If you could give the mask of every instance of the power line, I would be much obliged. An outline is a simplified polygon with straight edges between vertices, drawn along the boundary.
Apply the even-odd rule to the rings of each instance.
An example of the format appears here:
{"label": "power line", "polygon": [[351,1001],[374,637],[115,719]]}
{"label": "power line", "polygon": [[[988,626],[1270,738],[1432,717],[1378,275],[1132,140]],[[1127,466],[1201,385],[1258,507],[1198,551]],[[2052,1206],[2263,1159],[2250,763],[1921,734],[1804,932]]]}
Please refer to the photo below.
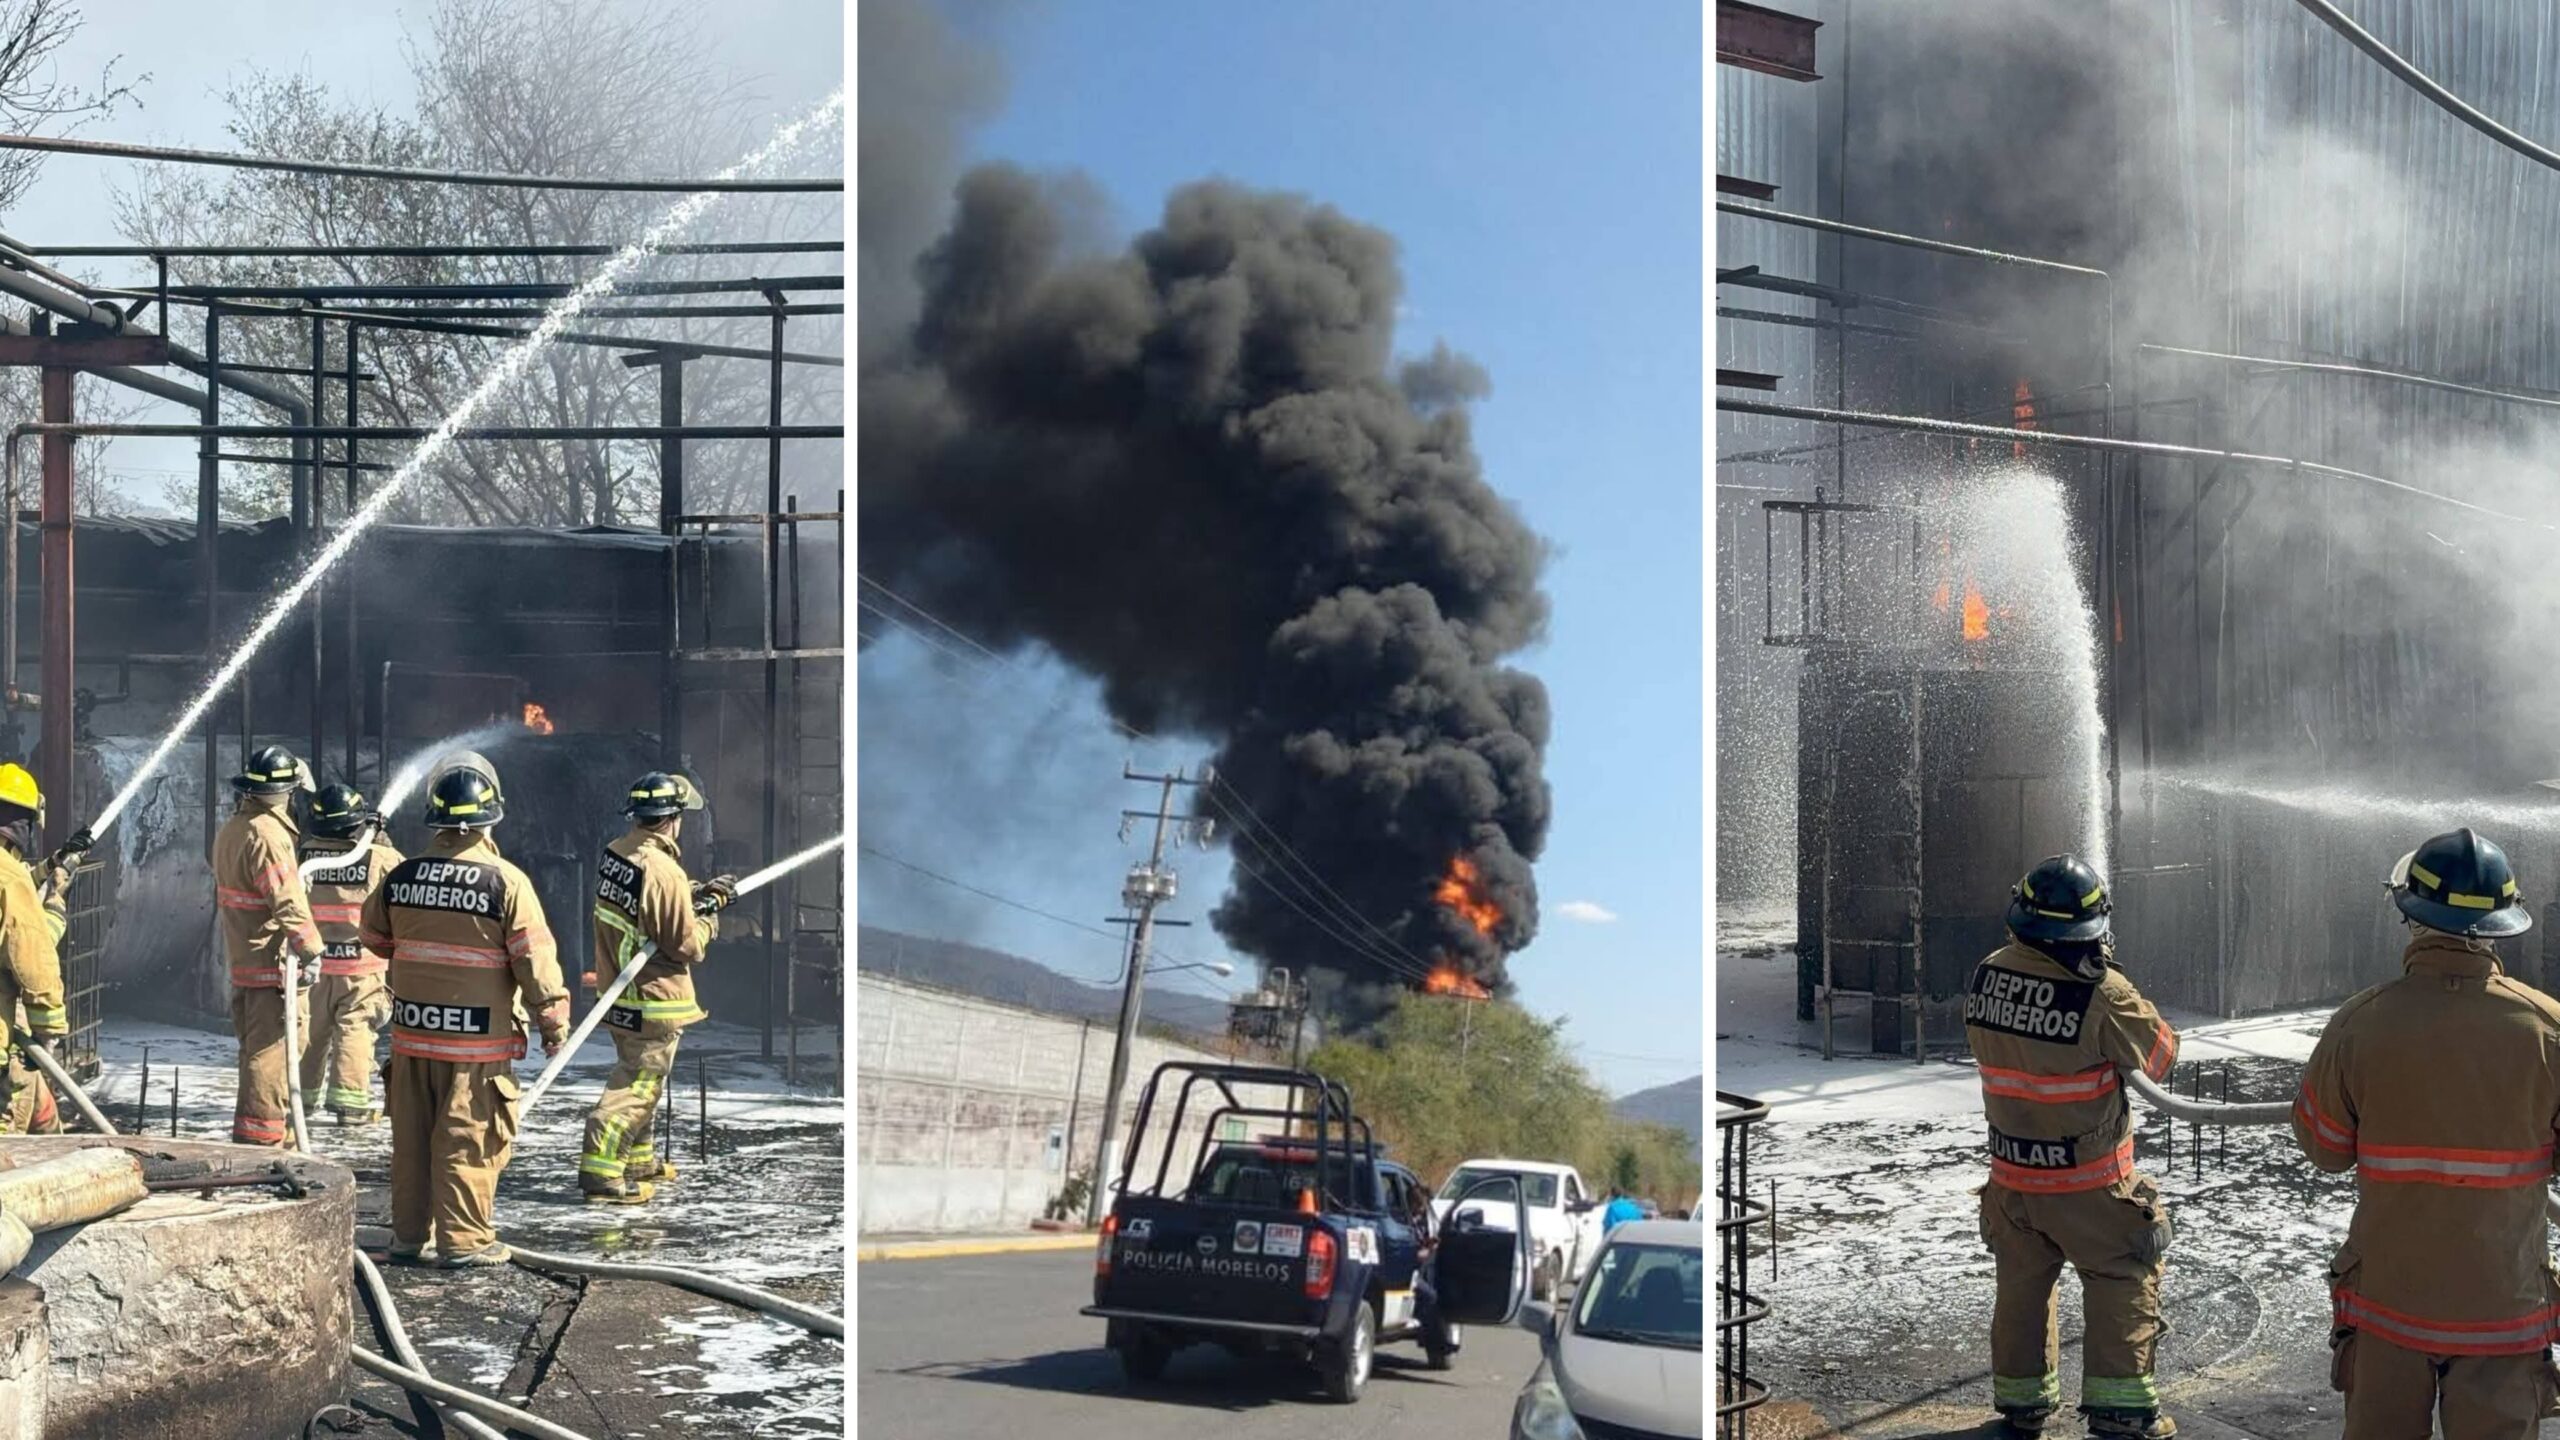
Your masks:
{"label": "power line", "polygon": [[[1112,941],[1117,946],[1124,943],[1123,937],[1113,932],[1041,909],[936,872],[881,850],[867,843],[858,846],[862,853],[936,882],[1029,914]],[[1111,976],[1085,983],[1100,985],[1110,983]],[[1168,951],[1168,957],[1180,963],[1190,963]]]}
{"label": "power line", "polygon": [[[1214,778],[1214,785],[1231,796],[1269,840],[1334,901],[1342,914],[1348,915],[1375,935],[1388,947],[1427,972],[1432,968],[1357,909],[1262,819],[1238,790],[1219,776]],[[1210,797],[1212,804],[1221,804],[1213,793]],[[1231,822],[1236,819],[1232,811],[1226,811]],[[1245,828],[1240,822],[1238,828],[1241,834]]]}

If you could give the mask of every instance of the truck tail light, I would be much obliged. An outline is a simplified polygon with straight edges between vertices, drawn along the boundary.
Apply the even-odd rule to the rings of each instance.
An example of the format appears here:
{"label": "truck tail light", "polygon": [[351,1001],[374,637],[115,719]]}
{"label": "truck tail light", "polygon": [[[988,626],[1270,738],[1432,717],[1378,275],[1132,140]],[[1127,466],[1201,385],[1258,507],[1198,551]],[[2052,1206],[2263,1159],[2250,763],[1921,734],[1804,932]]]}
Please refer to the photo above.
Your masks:
{"label": "truck tail light", "polygon": [[1111,1268],[1113,1247],[1118,1227],[1118,1215],[1114,1213],[1105,1218],[1100,1231],[1095,1259],[1095,1274],[1098,1279],[1107,1276]]}
{"label": "truck tail light", "polygon": [[1308,1298],[1323,1299],[1328,1297],[1333,1286],[1336,1270],[1336,1241],[1329,1231],[1316,1229],[1309,1235],[1306,1246],[1306,1266],[1303,1290]]}

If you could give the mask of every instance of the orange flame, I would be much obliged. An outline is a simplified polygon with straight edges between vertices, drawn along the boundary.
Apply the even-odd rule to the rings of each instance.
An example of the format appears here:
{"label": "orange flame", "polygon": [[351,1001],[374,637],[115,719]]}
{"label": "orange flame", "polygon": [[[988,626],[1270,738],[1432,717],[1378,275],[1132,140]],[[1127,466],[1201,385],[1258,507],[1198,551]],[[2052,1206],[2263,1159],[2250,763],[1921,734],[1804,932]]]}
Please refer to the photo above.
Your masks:
{"label": "orange flame", "polygon": [[1470,860],[1462,855],[1452,857],[1448,873],[1435,889],[1434,897],[1437,902],[1462,916],[1481,935],[1489,935],[1504,916],[1499,906],[1483,894],[1480,888],[1480,872]]}
{"label": "orange flame", "polygon": [[1964,594],[1962,618],[1962,635],[1967,642],[1980,641],[1988,636],[1991,612],[1986,602],[1972,581],[1968,580]]}
{"label": "orange flame", "polygon": [[548,716],[545,706],[527,701],[522,707],[522,723],[526,729],[536,734],[547,735],[555,733],[555,726]]}
{"label": "orange flame", "polygon": [[1451,995],[1462,998],[1480,1000],[1489,998],[1489,992],[1481,985],[1460,973],[1455,967],[1445,962],[1428,973],[1422,988],[1426,994]]}

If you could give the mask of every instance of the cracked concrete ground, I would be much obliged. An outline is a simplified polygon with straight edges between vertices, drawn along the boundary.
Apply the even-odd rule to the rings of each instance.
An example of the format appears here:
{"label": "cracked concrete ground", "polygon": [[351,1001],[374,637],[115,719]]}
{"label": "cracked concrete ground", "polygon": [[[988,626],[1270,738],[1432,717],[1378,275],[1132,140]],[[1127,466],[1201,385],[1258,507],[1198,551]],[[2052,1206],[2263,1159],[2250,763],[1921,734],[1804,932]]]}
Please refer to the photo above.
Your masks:
{"label": "cracked concrete ground", "polygon": [[[586,1111],[599,1091],[613,1050],[600,1040],[583,1049],[524,1129],[497,1198],[501,1235],[549,1253],[704,1269],[840,1313],[843,1309],[845,1101],[830,1094],[784,1086],[776,1064],[757,1059],[755,1033],[713,1022],[689,1030],[658,1139],[682,1173],[645,1208],[588,1207],[578,1195],[575,1168]],[[844,1427],[843,1347],[761,1315],[666,1286],[537,1274],[520,1267],[460,1272],[385,1266],[386,1277],[412,1339],[436,1378],[481,1390],[593,1436],[836,1437]],[[133,1130],[140,1104],[152,1134],[169,1134],[173,1081],[181,1136],[227,1138],[235,1047],[230,1035],[109,1020],[94,1097],[118,1127]],[[388,1242],[388,1127],[345,1129],[313,1117],[312,1148],[356,1172],[358,1241],[378,1247]],[[363,1424],[346,1434],[422,1435],[401,1392],[363,1376],[353,1398]],[[356,1343],[383,1349],[359,1301]],[[150,1047],[149,1093],[141,1093],[144,1045]],[[519,1067],[529,1082],[539,1057]]]}

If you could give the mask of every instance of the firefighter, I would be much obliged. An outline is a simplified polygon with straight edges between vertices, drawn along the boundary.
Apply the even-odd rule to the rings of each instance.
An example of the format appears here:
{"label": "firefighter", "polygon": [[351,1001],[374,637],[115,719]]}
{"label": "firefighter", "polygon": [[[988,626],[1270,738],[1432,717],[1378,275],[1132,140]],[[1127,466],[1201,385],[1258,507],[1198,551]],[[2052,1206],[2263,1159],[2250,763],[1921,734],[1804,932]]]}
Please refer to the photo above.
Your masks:
{"label": "firefighter", "polygon": [[432,1237],[440,1264],[448,1268],[504,1264],[511,1254],[492,1228],[492,1199],[515,1138],[518,1089],[511,1062],[527,1053],[517,1007],[538,1027],[546,1054],[555,1053],[567,1034],[570,1002],[542,907],[525,873],[499,855],[490,831],[505,815],[495,775],[462,767],[440,776],[430,788],[426,817],[432,833],[424,854],[399,863],[364,901],[359,936],[364,947],[389,956],[392,1056],[384,1100],[392,1130],[392,1259],[415,1263]]}
{"label": "firefighter", "polygon": [[2548,1269],[2544,1185],[2554,1168],[2554,1130],[2560,1127],[2560,1003],[2502,973],[2493,942],[2531,927],[2504,851],[2468,828],[2433,837],[2399,860],[2385,883],[2410,932],[2400,977],[2352,996],[2328,1022],[2308,1064],[2291,1123],[2300,1149],[2323,1172],[2357,1171],[2357,1208],[2332,1265],[2332,1386],[2344,1392],[2347,1437],[2425,1435],[2438,1417],[2447,1440],[2534,1436],[2540,1417],[2559,1414],[2547,1348],[2560,1339],[2560,1294]]}
{"label": "firefighter", "polygon": [[[309,786],[308,771],[299,759],[279,745],[257,749],[231,783],[239,797],[234,812],[216,835],[212,857],[220,924],[232,983],[231,1014],[240,1044],[233,1135],[236,1144],[288,1146],[290,1087],[297,1057],[285,1054],[285,1003],[296,1005],[296,1037],[308,1038],[308,986],[316,980],[324,945],[296,866],[298,831],[290,799]],[[296,961],[296,993],[288,998],[283,991],[283,963],[289,955]]]}
{"label": "firefighter", "polygon": [[62,1128],[48,1082],[17,1051],[24,1047],[49,1048],[68,1031],[58,947],[67,929],[68,870],[47,861],[49,893],[40,900],[30,861],[39,855],[45,803],[32,774],[17,764],[0,765],[0,1017],[14,1040],[5,1073],[6,1099],[0,1099],[0,1133],[53,1133]]}
{"label": "firefighter", "polygon": [[[306,881],[312,910],[325,946],[318,979],[310,992],[311,1028],[299,1069],[307,1114],[326,1106],[341,1126],[370,1126],[378,1117],[370,1092],[377,1036],[390,1015],[386,954],[366,948],[357,937],[364,902],[404,857],[383,838],[383,817],[370,813],[364,796],[348,784],[323,786],[310,801],[301,856],[305,862],[319,856],[347,856],[343,862],[311,873]],[[369,828],[374,832],[363,854],[354,852],[358,835]]]}
{"label": "firefighter", "polygon": [[734,883],[723,877],[695,886],[685,875],[678,842],[684,813],[703,808],[699,791],[682,775],[651,771],[633,783],[624,811],[633,828],[608,846],[600,864],[594,919],[595,964],[591,979],[601,990],[645,943],[655,943],[656,953],[605,1017],[618,1055],[606,1089],[589,1117],[579,1168],[580,1188],[592,1204],[641,1204],[653,1197],[655,1184],[674,1179],[675,1167],[658,1156],[652,1139],[656,1102],[672,1071],[683,1028],[707,1016],[697,1003],[691,974],[717,930],[717,912],[735,896]]}
{"label": "firefighter", "polygon": [[2156,1185],[2133,1168],[2131,1115],[2120,1072],[2137,1070],[2157,1081],[2169,1074],[2178,1037],[2114,962],[2107,887],[2092,867],[2068,855],[2040,861],[2016,886],[2005,918],[2012,941],[1976,965],[1966,999],[1967,1034],[1978,1064],[1990,1134],[1991,1174],[1979,1197],[1982,1235],[1996,1262],[1992,1365],[1994,1404],[2013,1433],[2037,1434],[2060,1403],[2056,1285],[2066,1261],[2080,1274],[2085,1303],[2081,1408],[2092,1436],[2157,1438],[2175,1435],[2175,1423],[2161,1413],[2153,1370],[2160,1319],[2159,1282],[2170,1231]]}

